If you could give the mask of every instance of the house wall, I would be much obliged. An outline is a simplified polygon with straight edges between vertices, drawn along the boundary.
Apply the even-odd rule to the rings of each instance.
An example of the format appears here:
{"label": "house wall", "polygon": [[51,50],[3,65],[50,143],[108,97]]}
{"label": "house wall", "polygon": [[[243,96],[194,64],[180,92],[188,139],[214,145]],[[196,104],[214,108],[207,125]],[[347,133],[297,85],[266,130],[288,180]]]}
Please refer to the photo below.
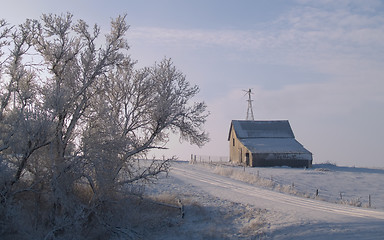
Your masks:
{"label": "house wall", "polygon": [[281,166],[298,167],[302,168],[306,167],[308,168],[312,167],[312,156],[311,154],[307,154],[301,153],[303,154],[285,153],[253,153],[253,159],[252,166],[257,167],[262,167]]}
{"label": "house wall", "polygon": [[235,163],[244,164],[249,165],[247,166],[252,166],[253,158],[252,153],[241,143],[237,137],[233,127],[232,125],[230,136],[229,144],[230,154],[229,152],[230,161]]}

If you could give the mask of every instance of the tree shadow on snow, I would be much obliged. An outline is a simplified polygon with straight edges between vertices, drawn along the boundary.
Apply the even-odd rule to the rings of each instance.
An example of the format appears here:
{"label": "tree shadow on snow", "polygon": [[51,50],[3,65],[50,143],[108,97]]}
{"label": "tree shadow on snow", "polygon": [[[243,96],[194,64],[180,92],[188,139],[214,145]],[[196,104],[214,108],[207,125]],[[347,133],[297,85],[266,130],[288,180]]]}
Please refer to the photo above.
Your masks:
{"label": "tree shadow on snow", "polygon": [[268,234],[267,235],[273,239],[279,239],[283,240],[288,239],[293,239],[298,240],[303,239],[319,240],[336,239],[340,240],[347,239],[383,239],[384,234],[384,230],[383,226],[384,222],[381,220],[370,220],[362,219],[361,222],[356,222],[348,223],[350,222],[338,223],[307,223],[299,225],[288,226],[274,231]]}

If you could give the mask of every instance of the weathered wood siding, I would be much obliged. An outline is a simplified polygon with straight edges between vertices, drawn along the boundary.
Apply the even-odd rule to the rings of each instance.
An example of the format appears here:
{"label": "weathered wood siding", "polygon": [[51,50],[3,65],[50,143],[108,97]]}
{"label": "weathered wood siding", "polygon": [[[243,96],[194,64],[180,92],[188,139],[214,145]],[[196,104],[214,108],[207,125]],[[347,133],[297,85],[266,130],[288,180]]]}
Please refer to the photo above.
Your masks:
{"label": "weathered wood siding", "polygon": [[283,166],[287,166],[291,167],[302,168],[306,167],[308,168],[312,167],[312,155],[310,154],[304,154],[284,153],[254,153],[252,154],[253,158],[252,166],[255,167],[262,167]]}
{"label": "weathered wood siding", "polygon": [[237,137],[233,127],[232,125],[230,132],[230,137],[229,146],[230,152],[229,154],[231,163],[232,162],[242,164],[247,163],[247,156],[249,156],[248,163],[247,165],[251,166],[253,160],[252,159],[252,154],[241,142]]}

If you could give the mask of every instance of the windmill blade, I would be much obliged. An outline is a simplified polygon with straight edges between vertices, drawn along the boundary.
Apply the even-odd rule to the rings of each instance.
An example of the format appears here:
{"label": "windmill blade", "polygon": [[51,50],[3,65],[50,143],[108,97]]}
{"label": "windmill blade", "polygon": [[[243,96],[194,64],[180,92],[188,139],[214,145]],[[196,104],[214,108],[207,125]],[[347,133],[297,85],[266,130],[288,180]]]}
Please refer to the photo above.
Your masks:
{"label": "windmill blade", "polygon": [[254,94],[252,92],[252,88],[247,89],[249,90],[241,90],[243,91],[247,94],[244,95],[249,94]]}

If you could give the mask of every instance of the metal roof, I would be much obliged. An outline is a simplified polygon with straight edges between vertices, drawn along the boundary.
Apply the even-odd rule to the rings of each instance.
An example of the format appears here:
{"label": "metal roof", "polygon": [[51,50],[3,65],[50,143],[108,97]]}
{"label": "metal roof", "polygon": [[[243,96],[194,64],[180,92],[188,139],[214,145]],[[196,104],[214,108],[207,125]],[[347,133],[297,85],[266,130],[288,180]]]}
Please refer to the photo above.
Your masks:
{"label": "metal roof", "polygon": [[237,120],[232,120],[232,124],[236,133],[237,138],[241,139],[248,138],[293,138],[295,137],[288,121],[289,120],[269,121],[259,121]]}
{"label": "metal roof", "polygon": [[241,141],[244,145],[246,147],[253,153],[281,153],[302,154],[312,154],[302,146],[298,141],[293,138],[253,138],[251,139],[242,139]]}

